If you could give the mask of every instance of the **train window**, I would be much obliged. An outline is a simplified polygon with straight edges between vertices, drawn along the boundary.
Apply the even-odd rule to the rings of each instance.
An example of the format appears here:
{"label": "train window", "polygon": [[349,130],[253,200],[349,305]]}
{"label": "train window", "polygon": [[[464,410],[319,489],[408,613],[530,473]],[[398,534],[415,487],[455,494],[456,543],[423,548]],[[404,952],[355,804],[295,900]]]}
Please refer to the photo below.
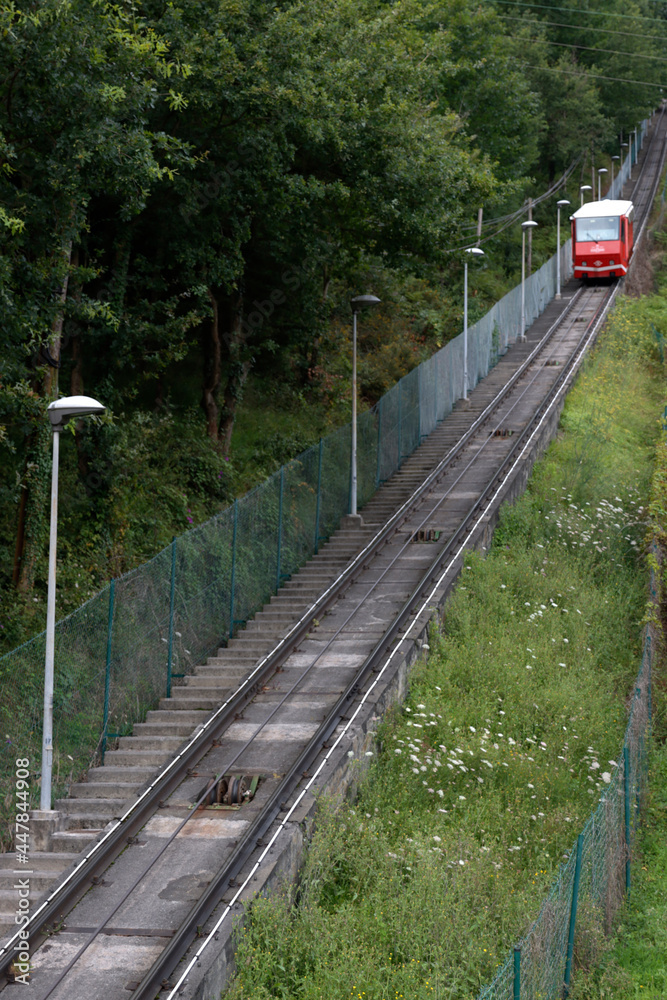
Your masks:
{"label": "train window", "polygon": [[599,242],[605,240],[617,240],[619,237],[619,217],[597,217],[593,218],[579,218],[576,220],[577,226],[577,242]]}
{"label": "train window", "polygon": [[625,243],[625,219],[621,219],[621,241]]}

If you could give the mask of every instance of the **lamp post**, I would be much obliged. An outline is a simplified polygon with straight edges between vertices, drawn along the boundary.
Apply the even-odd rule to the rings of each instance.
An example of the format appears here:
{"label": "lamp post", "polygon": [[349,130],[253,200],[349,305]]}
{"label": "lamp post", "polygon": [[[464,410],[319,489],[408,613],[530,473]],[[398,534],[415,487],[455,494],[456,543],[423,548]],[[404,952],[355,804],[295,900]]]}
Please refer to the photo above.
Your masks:
{"label": "lamp post", "polygon": [[521,327],[520,342],[526,341],[525,330],[525,241],[526,231],[537,227],[537,222],[529,220],[522,223],[522,269],[521,292]]}
{"label": "lamp post", "polygon": [[53,452],[48,572],[47,615],[44,692],[44,706],[40,809],[51,811],[51,787],[53,752],[53,706],[55,627],[56,577],[59,441],[62,429],[71,418],[103,413],[106,408],[94,399],[83,396],[73,396],[54,401],[49,405],[47,410],[53,431]]}
{"label": "lamp post", "polygon": [[613,191],[614,181],[614,165],[615,165],[614,161],[620,161],[620,155],[611,155],[611,185],[612,197],[614,193]]}
{"label": "lamp post", "polygon": [[627,160],[627,158],[629,154],[629,145],[627,142],[623,142],[619,145],[621,145],[621,150],[625,150],[625,160],[623,160],[623,165]]}
{"label": "lamp post", "polygon": [[476,257],[484,256],[484,251],[477,247],[466,248],[466,256],[464,259],[464,360],[463,399],[468,400],[468,349],[468,263],[468,255],[472,255]]}
{"label": "lamp post", "polygon": [[585,199],[585,192],[593,190],[591,185],[580,185],[580,205],[583,206]]}
{"label": "lamp post", "polygon": [[601,197],[601,175],[608,173],[608,169],[603,167],[602,167],[597,170],[598,176],[598,201],[602,200]]}
{"label": "lamp post", "polygon": [[350,501],[350,514],[356,517],[357,513],[357,313],[366,307],[377,304],[382,300],[372,295],[360,295],[351,299],[351,305],[353,313],[353,353],[352,376],[352,419],[351,442],[351,478]]}
{"label": "lamp post", "polygon": [[556,256],[557,260],[557,278],[556,299],[561,299],[561,285],[560,244],[560,214],[561,208],[570,205],[570,201],[566,199],[562,199],[557,202],[557,252]]}

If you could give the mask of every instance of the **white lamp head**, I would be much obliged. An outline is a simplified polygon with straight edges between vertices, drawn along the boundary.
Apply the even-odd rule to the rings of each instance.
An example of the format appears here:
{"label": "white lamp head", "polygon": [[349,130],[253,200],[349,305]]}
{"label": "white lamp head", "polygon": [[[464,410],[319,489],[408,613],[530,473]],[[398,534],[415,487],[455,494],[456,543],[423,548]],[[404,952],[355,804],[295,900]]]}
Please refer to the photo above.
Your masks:
{"label": "white lamp head", "polygon": [[580,191],[588,191],[592,190],[592,186],[590,185],[581,185],[580,187]]}
{"label": "white lamp head", "polygon": [[523,231],[534,228],[538,226],[538,223],[532,220],[526,220],[521,225]]}
{"label": "white lamp head", "polygon": [[566,199],[562,199],[557,202],[557,207],[560,208],[570,205],[570,201]]}
{"label": "white lamp head", "polygon": [[480,257],[481,256],[485,256],[484,252],[481,248],[477,247],[473,247],[469,248],[466,248],[465,252],[474,256]]}
{"label": "white lamp head", "polygon": [[363,308],[378,304],[382,301],[379,298],[373,295],[359,295],[351,299],[351,305],[353,312],[357,312]]}
{"label": "white lamp head", "polygon": [[107,408],[91,397],[83,396],[63,397],[53,402],[48,406],[47,411],[54,431],[59,430],[72,418],[93,414],[102,414]]}
{"label": "white lamp head", "polygon": [[603,167],[597,169],[599,170],[597,171],[599,174],[608,172],[608,169]]}

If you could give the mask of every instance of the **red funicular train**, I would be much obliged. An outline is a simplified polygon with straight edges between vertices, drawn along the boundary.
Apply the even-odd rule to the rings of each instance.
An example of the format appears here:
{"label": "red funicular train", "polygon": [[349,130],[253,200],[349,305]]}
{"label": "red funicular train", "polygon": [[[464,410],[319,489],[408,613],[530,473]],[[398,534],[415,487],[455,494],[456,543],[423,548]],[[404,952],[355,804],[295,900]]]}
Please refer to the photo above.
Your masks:
{"label": "red funicular train", "polygon": [[586,280],[593,278],[618,278],[626,274],[633,247],[633,224],[634,208],[632,202],[619,200],[604,200],[585,204],[571,216],[574,276]]}

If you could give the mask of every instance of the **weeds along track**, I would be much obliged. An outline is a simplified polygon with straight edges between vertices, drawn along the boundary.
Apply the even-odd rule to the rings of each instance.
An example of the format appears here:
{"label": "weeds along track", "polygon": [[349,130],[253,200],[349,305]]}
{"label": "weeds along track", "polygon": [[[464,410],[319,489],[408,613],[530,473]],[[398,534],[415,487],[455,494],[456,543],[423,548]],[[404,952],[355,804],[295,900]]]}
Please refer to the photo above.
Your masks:
{"label": "weeds along track", "polygon": [[[61,805],[66,814],[79,817],[90,842],[44,898],[35,902],[30,923],[32,962],[30,994],[37,999],[195,996],[202,966],[230,937],[232,916],[262,883],[286,845],[288,829],[301,817],[308,794],[335,781],[364,713],[368,713],[457,577],[465,549],[487,540],[491,519],[513,484],[524,482],[549,429],[555,426],[566,391],[619,288],[578,288],[572,281],[532,327],[525,342],[516,343],[471,394],[469,408],[456,408],[363,509],[363,524],[347,523],[307,566],[288,582],[240,636],[202,666],[152,714],[140,734],[126,739],[109,768],[95,768]],[[656,117],[635,185],[640,237],[643,233],[665,156],[665,113]],[[179,749],[135,791],[117,772],[137,765],[131,753],[146,754],[145,768],[151,769],[151,740],[164,740],[166,732]],[[7,971],[18,936],[6,936],[0,955]]]}

